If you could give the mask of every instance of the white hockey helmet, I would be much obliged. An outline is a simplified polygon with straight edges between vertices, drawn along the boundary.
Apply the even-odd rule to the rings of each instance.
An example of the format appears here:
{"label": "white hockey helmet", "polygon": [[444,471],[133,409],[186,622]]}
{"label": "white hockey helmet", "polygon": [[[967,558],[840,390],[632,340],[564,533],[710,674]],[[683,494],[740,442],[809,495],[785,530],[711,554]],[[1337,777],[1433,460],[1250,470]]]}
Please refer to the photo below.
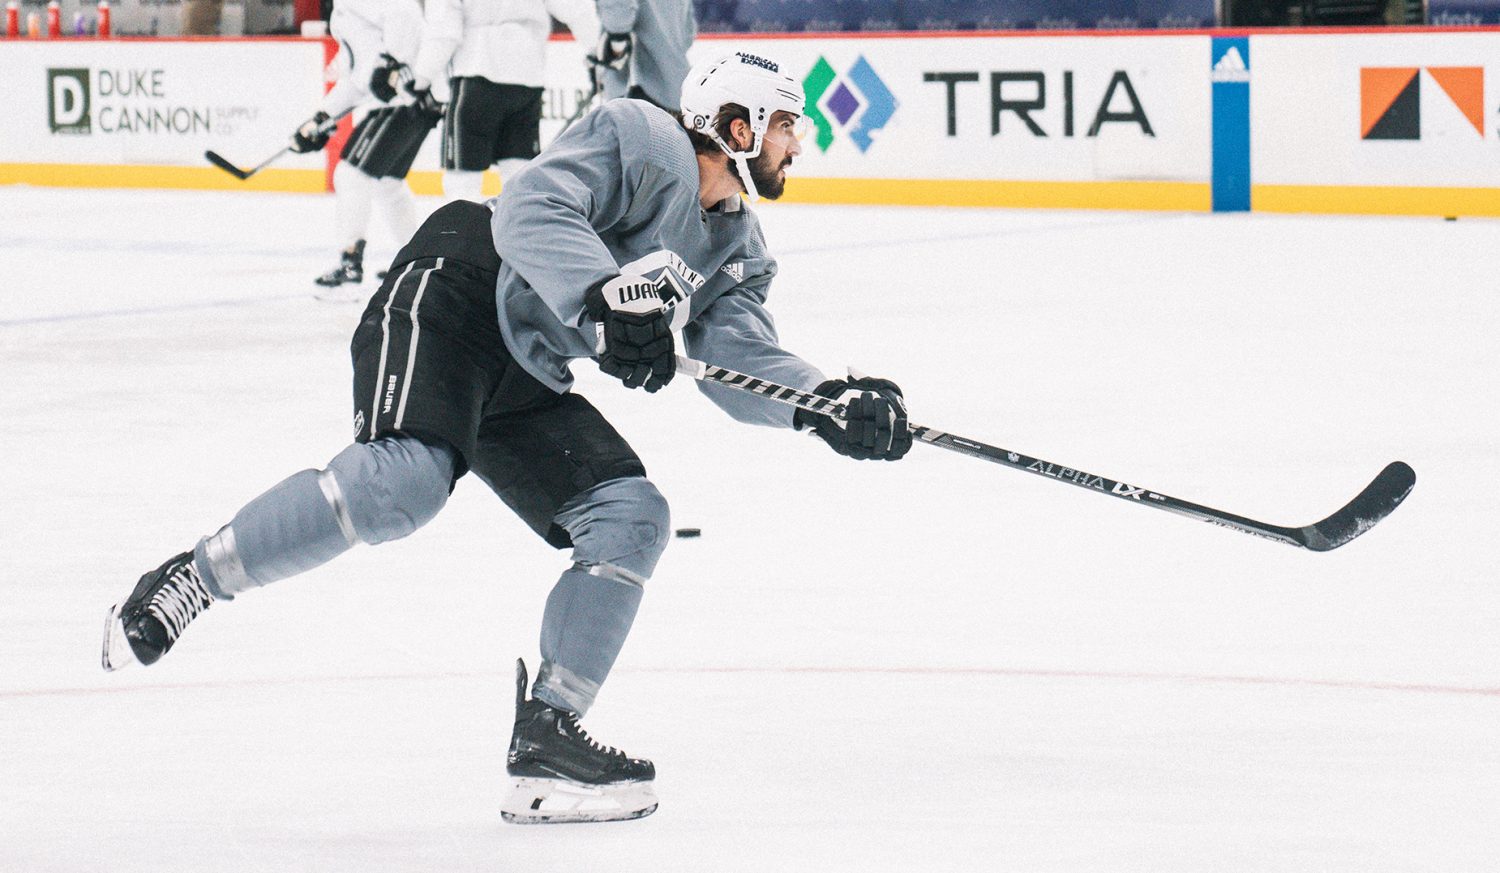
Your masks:
{"label": "white hockey helmet", "polygon": [[[709,137],[734,161],[752,202],[759,197],[751,178],[747,162],[760,154],[771,116],[779,110],[801,117],[804,112],[804,93],[800,83],[785,72],[781,63],[742,51],[731,55],[713,58],[695,65],[684,81],[681,93],[681,118],[686,128]],[[740,150],[722,138],[713,125],[723,105],[731,103],[744,107],[748,111],[752,140],[748,149]]]}

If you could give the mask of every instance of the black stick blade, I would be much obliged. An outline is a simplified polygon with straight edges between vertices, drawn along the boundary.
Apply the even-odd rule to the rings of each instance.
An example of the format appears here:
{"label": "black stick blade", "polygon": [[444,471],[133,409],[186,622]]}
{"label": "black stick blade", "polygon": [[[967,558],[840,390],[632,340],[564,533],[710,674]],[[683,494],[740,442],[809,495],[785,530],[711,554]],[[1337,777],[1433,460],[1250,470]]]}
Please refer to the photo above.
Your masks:
{"label": "black stick blade", "polygon": [[234,165],[213,151],[210,150],[205,152],[204,156],[210,163],[241,180],[245,180],[249,178],[250,174]]}
{"label": "black stick blade", "polygon": [[1361,492],[1347,505],[1324,520],[1297,530],[1303,546],[1312,551],[1329,551],[1345,544],[1364,533],[1396,509],[1411,491],[1415,483],[1415,471],[1403,462],[1397,461],[1390,464]]}

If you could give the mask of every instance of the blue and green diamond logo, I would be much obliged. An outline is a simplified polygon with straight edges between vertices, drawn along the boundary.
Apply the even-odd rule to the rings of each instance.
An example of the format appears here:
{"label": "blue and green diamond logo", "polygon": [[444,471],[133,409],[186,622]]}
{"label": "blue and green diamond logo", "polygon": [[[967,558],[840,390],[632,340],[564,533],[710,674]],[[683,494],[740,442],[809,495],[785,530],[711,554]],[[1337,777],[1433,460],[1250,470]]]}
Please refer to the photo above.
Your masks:
{"label": "blue and green diamond logo", "polygon": [[806,113],[816,129],[815,141],[820,151],[826,152],[836,138],[836,131],[842,131],[863,153],[872,146],[874,132],[885,127],[899,104],[864,56],[860,55],[846,73],[839,75],[822,55],[803,81],[807,102]]}

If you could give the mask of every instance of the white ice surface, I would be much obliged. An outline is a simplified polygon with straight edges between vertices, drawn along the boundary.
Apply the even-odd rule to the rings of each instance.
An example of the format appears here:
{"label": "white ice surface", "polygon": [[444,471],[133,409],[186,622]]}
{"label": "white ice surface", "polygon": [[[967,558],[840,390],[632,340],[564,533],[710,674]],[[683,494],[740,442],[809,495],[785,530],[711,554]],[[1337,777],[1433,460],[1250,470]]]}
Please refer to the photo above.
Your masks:
{"label": "white ice surface", "polygon": [[[500,823],[515,657],[534,659],[543,598],[567,559],[539,542],[471,477],[427,529],[206,612],[160,665],[106,676],[97,665],[104,611],[149,570],[287,474],[323,464],[347,442],[351,419],[347,341],[360,307],[313,302],[310,278],[334,264],[333,199],[319,196],[0,189],[0,871],[1121,871],[1492,871],[1500,868],[1500,604],[1495,567],[1500,475],[1495,221],[1122,214],[765,206],[760,213],[783,269],[770,299],[786,344],[831,373],[848,364],[901,382],[915,421],[1269,522],[1304,525],[1337,509],[1391,459],[1412,463],[1419,481],[1407,504],[1365,537],[1329,555],[1299,551],[919,445],[902,464],[851,463],[804,436],[734,424],[685,383],[653,396],[627,391],[580,364],[580,387],[632,441],[673,506],[675,524],[705,532],[668,548],[618,666],[586,724],[599,739],[656,760],[661,811],[637,823],[529,829]],[[391,257],[395,242],[376,235],[370,265]]]}

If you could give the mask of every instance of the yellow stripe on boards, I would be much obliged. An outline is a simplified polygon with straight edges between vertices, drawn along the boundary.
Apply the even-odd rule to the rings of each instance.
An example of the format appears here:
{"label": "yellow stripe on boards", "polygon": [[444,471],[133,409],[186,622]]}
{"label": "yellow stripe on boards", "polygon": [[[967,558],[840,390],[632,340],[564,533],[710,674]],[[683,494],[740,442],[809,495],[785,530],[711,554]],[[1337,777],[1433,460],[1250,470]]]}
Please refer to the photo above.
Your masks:
{"label": "yellow stripe on boards", "polygon": [[1500,188],[1348,186],[1278,185],[1252,185],[1252,211],[1262,212],[1459,216],[1500,216]]}
{"label": "yellow stripe on boards", "polygon": [[[413,170],[407,176],[407,183],[414,194],[428,196],[441,196],[442,192],[441,178],[443,174],[439,171]],[[482,178],[482,192],[485,197],[491,197],[500,193],[501,183],[499,176],[493,171],[484,171]]]}
{"label": "yellow stripe on boards", "polygon": [[1209,183],[1137,181],[1099,182],[1045,182],[1033,181],[809,178],[789,177],[783,202],[1029,208],[1210,211],[1213,200]]}
{"label": "yellow stripe on boards", "polygon": [[0,184],[26,184],[55,187],[108,188],[132,188],[271,191],[286,192],[319,192],[324,190],[325,174],[322,169],[266,169],[243,181],[213,166],[189,167],[151,165],[35,164],[0,164]]}
{"label": "yellow stripe on boards", "polygon": [[[1188,211],[1211,210],[1211,189],[1207,183],[1145,182],[1035,182],[1031,181],[802,178],[790,178],[784,202],[847,204]],[[265,169],[244,182],[212,166],[193,166],[0,163],[0,185],[25,184],[55,187],[98,188],[146,188],[269,191],[311,193],[323,191],[325,175],[321,169]],[[1500,188],[1274,185],[1253,185],[1252,210],[1257,212],[1459,216],[1500,216]],[[441,195],[441,172],[413,171],[407,180],[415,194],[435,196]],[[487,197],[500,192],[498,175],[485,172],[483,190]]]}

